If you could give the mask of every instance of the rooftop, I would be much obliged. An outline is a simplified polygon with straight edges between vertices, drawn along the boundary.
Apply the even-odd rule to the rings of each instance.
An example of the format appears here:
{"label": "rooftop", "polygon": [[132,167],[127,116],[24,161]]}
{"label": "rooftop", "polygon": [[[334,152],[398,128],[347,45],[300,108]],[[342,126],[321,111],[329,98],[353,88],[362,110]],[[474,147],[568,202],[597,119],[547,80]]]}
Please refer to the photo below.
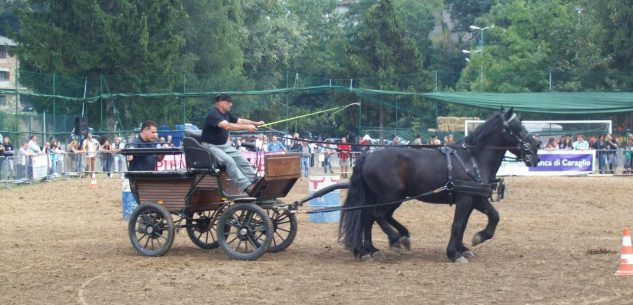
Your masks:
{"label": "rooftop", "polygon": [[17,44],[12,40],[6,37],[2,36],[0,36],[0,45],[15,46],[17,46]]}

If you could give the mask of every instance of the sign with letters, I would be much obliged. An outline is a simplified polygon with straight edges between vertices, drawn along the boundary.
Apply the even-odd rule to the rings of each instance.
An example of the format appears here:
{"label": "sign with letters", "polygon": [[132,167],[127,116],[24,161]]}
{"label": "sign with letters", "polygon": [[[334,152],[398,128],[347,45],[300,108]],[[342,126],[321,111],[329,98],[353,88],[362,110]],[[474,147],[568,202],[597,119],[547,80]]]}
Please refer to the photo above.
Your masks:
{"label": "sign with letters", "polygon": [[[540,161],[537,167],[527,167],[522,161],[503,161],[497,175],[500,176],[510,176],[514,175],[521,176],[548,175],[581,175],[593,173],[595,166],[595,150],[555,150],[553,151],[541,150],[538,152]],[[513,154],[507,152],[505,157],[514,158]]]}

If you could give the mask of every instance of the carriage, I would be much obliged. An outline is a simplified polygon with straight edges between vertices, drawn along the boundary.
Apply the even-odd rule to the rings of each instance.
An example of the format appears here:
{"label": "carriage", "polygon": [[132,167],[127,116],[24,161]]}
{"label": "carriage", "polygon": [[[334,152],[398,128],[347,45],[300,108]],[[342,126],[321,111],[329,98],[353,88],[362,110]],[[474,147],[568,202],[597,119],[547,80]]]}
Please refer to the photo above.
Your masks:
{"label": "carriage", "polygon": [[221,247],[229,257],[239,260],[255,260],[267,252],[279,252],[287,248],[293,241],[297,231],[296,204],[287,204],[279,199],[285,197],[300,177],[300,154],[268,155],[264,157],[265,174],[259,179],[250,195],[242,192],[230,179],[224,169],[218,166],[212,153],[200,145],[200,132],[188,131],[183,140],[182,148],[126,148],[120,152],[125,155],[157,155],[184,154],[186,170],[152,171],[135,171],[126,173],[133,196],[139,204],[131,215],[128,224],[128,233],[134,249],[140,254],[146,256],[160,256],[167,252],[172,245],[176,232],[184,228],[193,243],[203,249],[212,249]]}
{"label": "carriage", "polygon": [[[348,188],[348,194],[342,207],[334,208],[342,212],[339,233],[344,245],[357,257],[363,259],[382,255],[373,245],[370,231],[376,222],[389,238],[390,247],[410,249],[409,230],[393,218],[394,212],[404,201],[414,199],[432,203],[456,204],[455,213],[446,255],[454,262],[466,263],[473,254],[463,243],[463,235],[472,211],[476,210],[488,216],[488,224],[472,238],[474,246],[492,238],[500,218],[489,199],[494,194],[503,195],[504,183],[496,178],[496,173],[507,150],[528,166],[536,167],[540,160],[537,153],[540,143],[523,126],[521,116],[510,110],[500,110],[461,142],[436,149],[413,149],[402,147],[387,148],[357,157],[350,181],[331,185],[288,205],[278,199],[286,196],[300,176],[300,156],[291,154],[265,157],[266,174],[256,184],[250,195],[240,193],[217,165],[211,153],[201,147],[194,134],[184,138],[183,150],[134,149],[126,154],[153,154],[184,153],[186,157],[186,171],[164,172],[131,172],[127,174],[134,195],[140,204],[132,214],[128,229],[133,246],[142,255],[159,256],[165,253],[173,242],[175,229],[185,228],[192,241],[201,248],[208,249],[220,247],[232,258],[242,260],[255,260],[267,251],[277,252],[285,249],[293,242],[297,229],[296,211],[298,207],[312,198],[320,197],[336,189]],[[313,212],[326,212],[327,208]],[[178,218],[173,222],[172,215]]]}

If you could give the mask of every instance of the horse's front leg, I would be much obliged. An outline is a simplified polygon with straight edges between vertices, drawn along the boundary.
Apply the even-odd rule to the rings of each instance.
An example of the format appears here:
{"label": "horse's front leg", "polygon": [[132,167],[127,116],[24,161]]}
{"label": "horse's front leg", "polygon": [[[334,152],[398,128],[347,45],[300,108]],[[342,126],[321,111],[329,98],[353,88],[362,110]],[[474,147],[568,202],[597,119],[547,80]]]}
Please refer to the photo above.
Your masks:
{"label": "horse's front leg", "polygon": [[[468,224],[471,215],[473,210],[473,206],[471,206],[466,213],[466,214],[463,219],[463,224],[458,239],[460,241],[457,249],[460,254],[465,258],[470,258],[475,256],[475,255],[471,250],[466,247],[463,241],[464,239],[464,234]],[[475,201],[478,199],[474,199]]]}
{"label": "horse's front leg", "polygon": [[485,229],[475,234],[472,241],[473,246],[480,244],[487,240],[491,239],[494,235],[497,225],[500,219],[499,215],[496,209],[492,205],[488,199],[483,198],[474,205],[474,208],[484,214],[488,216],[488,223]]}
{"label": "horse's front leg", "polygon": [[463,241],[463,236],[466,225],[473,208],[473,198],[469,196],[459,196],[456,201],[456,206],[453,223],[451,229],[451,237],[450,237],[446,252],[449,259],[454,262],[461,263],[466,263],[469,261],[461,254],[464,250]]}

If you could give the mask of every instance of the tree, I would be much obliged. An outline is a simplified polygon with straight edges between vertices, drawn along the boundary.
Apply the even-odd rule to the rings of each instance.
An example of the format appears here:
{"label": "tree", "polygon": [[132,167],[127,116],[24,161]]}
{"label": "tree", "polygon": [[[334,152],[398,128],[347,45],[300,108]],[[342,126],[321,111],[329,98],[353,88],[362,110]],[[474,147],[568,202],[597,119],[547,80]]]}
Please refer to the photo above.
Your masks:
{"label": "tree", "polygon": [[[24,69],[49,73],[84,76],[92,81],[92,94],[99,93],[102,89],[115,87],[121,92],[150,92],[155,88],[170,88],[174,86],[173,81],[174,63],[178,57],[185,41],[177,22],[185,16],[180,2],[172,0],[138,1],[128,0],[117,0],[55,1],[33,0],[33,11],[23,11],[19,13],[21,28],[16,37],[19,44],[17,51]],[[129,107],[136,107],[137,112],[144,113],[146,117],[153,117],[158,110],[140,104],[127,103],[119,105],[119,113],[124,114],[136,113]],[[115,118],[111,116],[113,112],[114,101],[108,99],[105,104],[108,123],[104,127],[113,128]],[[112,79],[102,79],[100,75],[121,75],[125,82],[112,83]],[[35,105],[36,109],[41,110],[48,108],[49,101],[40,99]],[[41,84],[26,83],[27,88],[42,89]],[[148,84],[146,77],[152,75],[156,81]]]}
{"label": "tree", "polygon": [[475,19],[486,14],[496,1],[494,0],[445,0],[445,5],[450,13],[451,19],[456,23],[456,30],[464,32],[469,31],[469,26],[475,24]]}
{"label": "tree", "polygon": [[602,71],[607,66],[609,58],[602,56],[596,38],[598,33],[589,16],[578,16],[575,7],[558,0],[544,2],[538,1],[516,0],[495,5],[488,14],[476,20],[478,24],[497,26],[493,29],[487,29],[486,34],[487,39],[484,50],[473,50],[470,62],[463,71],[460,83],[461,88],[480,91],[507,92],[540,91],[549,90],[549,79],[548,70],[558,74],[552,89],[565,90],[577,90],[590,87],[599,87],[605,84],[590,83],[587,76],[596,71]]}
{"label": "tree", "polygon": [[585,8],[584,12],[588,15],[595,17],[597,24],[593,26],[599,30],[598,41],[602,56],[612,58],[609,67],[610,71],[617,72],[625,72],[609,74],[614,81],[614,87],[619,90],[633,90],[633,77],[631,73],[633,70],[633,38],[633,8],[630,1],[612,0],[597,1],[583,0],[579,9]]}
{"label": "tree", "polygon": [[[422,55],[416,47],[414,42],[401,25],[390,0],[381,0],[362,13],[356,24],[350,28],[349,37],[350,44],[347,50],[350,64],[350,75],[356,78],[363,76],[359,81],[359,85],[365,88],[372,88],[388,90],[428,90],[430,83],[423,78],[423,60]],[[381,104],[376,111],[372,111],[368,114],[372,116],[378,115],[381,129],[384,125],[384,109]]]}

